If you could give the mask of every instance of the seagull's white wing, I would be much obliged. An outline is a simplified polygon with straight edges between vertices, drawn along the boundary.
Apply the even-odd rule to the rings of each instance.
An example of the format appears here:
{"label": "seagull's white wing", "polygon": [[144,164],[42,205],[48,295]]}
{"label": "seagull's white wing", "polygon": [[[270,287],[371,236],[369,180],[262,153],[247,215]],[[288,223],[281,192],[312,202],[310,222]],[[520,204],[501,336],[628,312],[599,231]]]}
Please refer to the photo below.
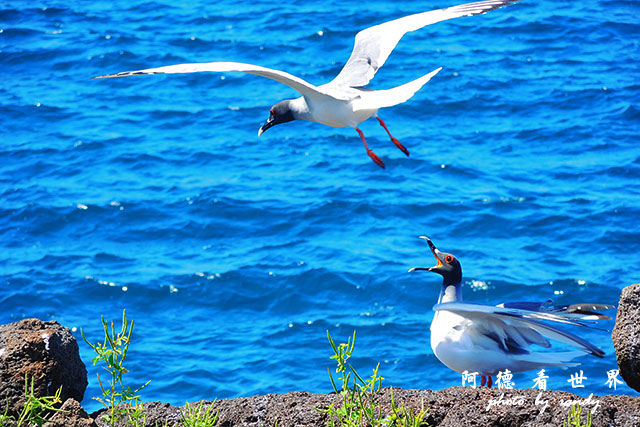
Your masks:
{"label": "seagull's white wing", "polygon": [[517,353],[526,349],[529,344],[536,344],[547,347],[537,334],[567,344],[598,357],[603,357],[604,352],[594,345],[575,335],[539,321],[544,320],[583,326],[585,325],[563,316],[549,313],[542,313],[525,310],[504,308],[485,305],[459,302],[437,304],[432,308],[437,311],[442,310],[456,313],[471,321],[471,328],[476,329],[476,333],[483,335],[487,338],[500,343],[505,351]]}
{"label": "seagull's white wing", "polygon": [[300,78],[285,72],[256,65],[236,62],[210,62],[208,63],[192,63],[182,64],[132,71],[123,72],[99,76],[93,78],[110,78],[131,76],[135,75],[156,74],[190,73],[199,72],[242,72],[257,75],[271,79],[284,84],[294,89],[304,96],[312,98],[319,95],[326,96],[326,92]]}
{"label": "seagull's white wing", "polygon": [[453,18],[483,14],[518,0],[488,0],[415,14],[380,24],[363,30],[356,34],[354,47],[350,57],[341,71],[331,84],[358,87],[366,85],[374,76],[378,69],[382,66],[404,34],[415,31],[428,25]]}

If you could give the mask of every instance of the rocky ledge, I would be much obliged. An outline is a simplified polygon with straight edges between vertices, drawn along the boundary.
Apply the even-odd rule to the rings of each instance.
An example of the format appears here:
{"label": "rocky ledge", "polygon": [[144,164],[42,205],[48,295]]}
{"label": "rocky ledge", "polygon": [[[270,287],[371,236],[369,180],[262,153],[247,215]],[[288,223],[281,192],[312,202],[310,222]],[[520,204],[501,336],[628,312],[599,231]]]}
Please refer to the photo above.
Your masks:
{"label": "rocky ledge", "polygon": [[[593,426],[640,426],[640,397],[620,396],[601,396],[579,397],[570,393],[558,391],[540,391],[532,389],[499,390],[495,389],[462,387],[452,387],[441,391],[393,389],[393,397],[397,406],[402,406],[417,413],[423,408],[429,410],[423,420],[432,426],[547,426],[562,426],[572,405],[578,403],[583,409],[582,421],[586,421],[585,410],[589,409],[593,413]],[[334,403],[337,408],[341,403],[340,396],[333,394],[314,394],[303,392],[290,393],[238,398],[204,403],[203,409],[213,404],[213,410],[220,414],[216,426],[226,427],[245,426],[249,427],[268,426],[289,427],[312,426],[327,426],[328,415],[319,411]],[[183,408],[159,402],[144,403],[144,411],[146,415],[146,426],[180,426],[180,414]],[[382,389],[379,397],[384,413],[391,413],[391,388]],[[106,422],[100,420],[100,413],[94,413],[99,427],[107,426]],[[117,424],[124,427],[126,423]]]}

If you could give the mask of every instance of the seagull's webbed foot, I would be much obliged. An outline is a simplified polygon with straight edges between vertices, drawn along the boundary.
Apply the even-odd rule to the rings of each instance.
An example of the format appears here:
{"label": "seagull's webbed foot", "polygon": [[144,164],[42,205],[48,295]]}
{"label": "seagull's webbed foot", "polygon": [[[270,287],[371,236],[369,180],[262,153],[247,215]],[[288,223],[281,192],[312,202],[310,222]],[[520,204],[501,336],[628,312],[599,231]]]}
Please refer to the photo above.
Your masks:
{"label": "seagull's webbed foot", "polygon": [[368,155],[377,165],[384,169],[385,169],[385,165],[384,164],[378,155],[376,154],[369,148],[363,133],[359,128],[356,128],[356,130],[360,136],[362,140]]}
{"label": "seagull's webbed foot", "polygon": [[383,127],[388,134],[392,142],[407,156],[409,156],[409,151],[394,137],[391,134],[383,120],[376,116],[376,118]]}
{"label": "seagull's webbed foot", "polygon": [[384,164],[378,155],[373,152],[373,151],[369,149],[368,148],[367,153],[372,160],[379,166],[384,169],[385,169],[385,165]]}
{"label": "seagull's webbed foot", "polygon": [[409,156],[410,155],[408,150],[394,137],[391,137],[391,141],[407,156]]}

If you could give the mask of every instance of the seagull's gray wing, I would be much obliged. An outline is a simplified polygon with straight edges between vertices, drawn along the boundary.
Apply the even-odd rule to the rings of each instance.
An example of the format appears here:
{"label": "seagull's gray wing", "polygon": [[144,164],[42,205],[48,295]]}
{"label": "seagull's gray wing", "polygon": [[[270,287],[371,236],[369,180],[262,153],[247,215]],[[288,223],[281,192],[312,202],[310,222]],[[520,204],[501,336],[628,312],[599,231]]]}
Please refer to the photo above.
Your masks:
{"label": "seagull's gray wing", "polygon": [[285,72],[256,65],[236,62],[211,62],[207,63],[192,63],[180,64],[140,70],[123,72],[93,77],[96,78],[107,78],[124,77],[136,75],[155,74],[189,73],[200,72],[242,72],[257,75],[271,79],[286,85],[294,89],[304,96],[312,99],[321,96],[328,96],[327,92],[311,84],[300,78]]}
{"label": "seagull's gray wing", "polygon": [[[594,323],[598,320],[611,318],[610,317],[600,313],[588,311],[569,311],[564,308],[572,306],[556,306],[544,307],[544,303],[505,303],[494,306],[469,302],[449,302],[451,303],[435,304],[434,310],[444,309],[451,310],[462,307],[462,309],[477,312],[530,319],[554,322],[586,327],[594,327],[584,322]],[[606,305],[582,304],[579,306],[594,307],[605,310],[614,306]]]}
{"label": "seagull's gray wing", "polygon": [[[534,331],[541,335],[567,344],[598,357],[602,358],[604,354],[602,350],[582,338],[553,326],[542,322],[541,320],[551,321],[581,326],[588,326],[561,315],[549,313],[536,312],[519,309],[511,309],[472,303],[456,302],[436,304],[433,309],[437,311],[442,310],[448,311],[458,314],[471,321],[489,338],[502,341],[506,345],[510,342],[517,343],[523,350],[529,343],[535,343],[547,347],[541,342],[536,342],[536,335],[530,333]],[[486,334],[486,329],[490,330],[491,334]]]}
{"label": "seagull's gray wing", "polygon": [[482,14],[518,0],[488,0],[415,14],[380,24],[363,30],[356,34],[354,47],[350,57],[341,71],[330,84],[358,87],[365,86],[374,76],[378,69],[382,66],[404,34],[417,30],[431,24],[454,18]]}

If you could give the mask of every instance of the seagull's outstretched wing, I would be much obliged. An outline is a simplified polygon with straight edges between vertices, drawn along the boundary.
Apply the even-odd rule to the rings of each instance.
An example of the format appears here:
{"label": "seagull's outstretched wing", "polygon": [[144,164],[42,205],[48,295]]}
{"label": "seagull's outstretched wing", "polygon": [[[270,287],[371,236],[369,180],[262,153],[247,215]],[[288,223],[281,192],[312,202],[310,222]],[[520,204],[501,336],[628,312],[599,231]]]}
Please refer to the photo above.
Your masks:
{"label": "seagull's outstretched wing", "polygon": [[601,358],[604,356],[604,352],[593,344],[575,335],[545,323],[540,320],[550,321],[581,326],[588,326],[582,323],[577,322],[573,316],[565,316],[558,314],[518,309],[512,309],[480,304],[457,302],[436,304],[433,309],[437,311],[444,310],[459,314],[473,323],[468,327],[477,330],[468,332],[474,332],[500,344],[505,351],[516,353],[521,352],[527,352],[526,348],[531,344],[536,344],[546,347],[550,346],[544,337],[559,341]]}
{"label": "seagull's outstretched wing", "polygon": [[380,24],[363,30],[356,34],[354,47],[350,57],[341,71],[330,84],[358,87],[365,86],[374,76],[377,71],[384,63],[402,37],[408,32],[412,32],[431,24],[454,18],[482,14],[518,0],[487,0],[452,7],[415,14]]}
{"label": "seagull's outstretched wing", "polygon": [[286,85],[294,89],[304,96],[312,98],[319,95],[326,96],[326,92],[300,78],[285,72],[256,65],[236,62],[210,62],[208,63],[190,63],[159,67],[134,71],[130,71],[98,76],[93,78],[110,78],[131,76],[135,75],[156,74],[188,73],[201,72],[242,72],[257,75],[271,79]]}

